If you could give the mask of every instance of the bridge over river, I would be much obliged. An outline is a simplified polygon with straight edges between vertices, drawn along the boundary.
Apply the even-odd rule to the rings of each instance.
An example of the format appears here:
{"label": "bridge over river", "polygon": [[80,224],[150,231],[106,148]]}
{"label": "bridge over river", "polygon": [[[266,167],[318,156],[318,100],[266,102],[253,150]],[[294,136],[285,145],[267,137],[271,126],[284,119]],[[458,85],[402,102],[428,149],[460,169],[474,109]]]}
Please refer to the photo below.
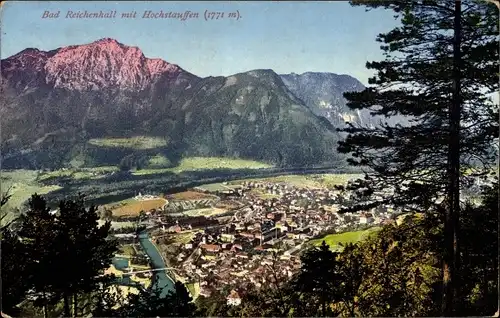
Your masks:
{"label": "bridge over river", "polygon": [[146,270],[142,270],[129,272],[124,272],[124,276],[128,275],[144,273],[153,272],[161,271],[172,270],[178,270],[177,268],[169,267],[164,267],[162,268],[155,268]]}
{"label": "bridge over river", "polygon": [[155,276],[153,282],[157,284],[158,288],[161,289],[161,296],[164,297],[168,294],[169,291],[174,291],[174,281],[167,275],[166,271],[174,269],[167,267],[164,261],[155,245],[151,241],[148,232],[143,232],[139,234],[139,242],[145,252],[149,257],[151,261],[153,269],[144,271],[139,271],[123,274],[133,274],[143,272],[153,272]]}

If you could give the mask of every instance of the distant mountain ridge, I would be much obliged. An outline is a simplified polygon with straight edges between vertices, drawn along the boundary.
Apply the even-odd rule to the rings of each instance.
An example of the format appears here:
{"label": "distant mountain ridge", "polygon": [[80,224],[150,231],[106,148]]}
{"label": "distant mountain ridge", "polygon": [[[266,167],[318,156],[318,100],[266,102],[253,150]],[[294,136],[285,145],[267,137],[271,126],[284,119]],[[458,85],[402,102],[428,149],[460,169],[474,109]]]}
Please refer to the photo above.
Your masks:
{"label": "distant mountain ridge", "polygon": [[283,81],[290,91],[302,100],[316,115],[328,118],[335,127],[343,127],[346,122],[354,122],[360,124],[368,124],[370,119],[370,115],[367,111],[355,112],[349,109],[346,104],[347,102],[342,93],[353,91],[361,91],[366,88],[360,81],[351,76],[344,74],[340,75],[332,73],[320,72],[306,72],[300,75],[293,73],[280,75]]}
{"label": "distant mountain ridge", "polygon": [[[35,49],[27,49],[1,61],[3,103],[0,109],[3,167],[61,167],[78,156],[83,165],[116,164],[125,157],[147,158],[160,154],[174,162],[183,156],[225,156],[259,160],[281,166],[303,166],[335,162],[337,158],[335,147],[340,137],[331,121],[326,120],[313,106],[313,94],[320,94],[310,86],[315,86],[319,79],[294,87],[291,79],[286,75],[281,76],[270,70],[255,70],[228,76],[201,78],[163,60],[146,58],[140,49],[122,44],[112,39],[106,38],[87,44],[69,46],[46,52]],[[93,138],[129,137],[149,136],[166,140],[166,145],[144,151],[100,148],[87,142]],[[325,95],[334,110],[343,108],[340,92],[352,86],[342,84],[332,95]],[[332,75],[324,75],[324,91],[331,87]],[[345,78],[356,86],[356,79]]]}

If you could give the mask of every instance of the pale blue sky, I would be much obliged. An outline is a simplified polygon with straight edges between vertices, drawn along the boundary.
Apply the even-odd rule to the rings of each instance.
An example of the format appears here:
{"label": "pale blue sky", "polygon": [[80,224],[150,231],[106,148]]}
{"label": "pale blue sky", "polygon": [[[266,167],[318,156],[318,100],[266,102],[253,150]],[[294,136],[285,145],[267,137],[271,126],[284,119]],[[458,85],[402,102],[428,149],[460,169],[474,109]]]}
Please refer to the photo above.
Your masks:
{"label": "pale blue sky", "polygon": [[[318,71],[352,75],[365,84],[371,73],[365,67],[366,60],[378,60],[382,58],[379,44],[375,40],[377,34],[391,29],[397,24],[390,11],[378,10],[366,12],[364,8],[351,7],[347,1],[329,2],[190,2],[76,2],[69,1],[49,2],[8,2],[3,5],[1,15],[1,58],[6,58],[28,47],[50,50],[63,46],[88,43],[104,37],[111,37],[124,44],[141,48],[146,57],[166,59],[199,76],[229,75],[254,69],[272,69],[278,73]],[[117,10],[119,15],[124,12],[137,11],[137,19],[65,19],[68,10],[81,11]],[[200,18],[183,21],[172,19],[142,19],[144,10],[182,12],[189,10],[200,14]],[[203,14],[207,9],[213,11],[232,12],[239,10],[242,18],[238,20],[230,19],[204,21]],[[45,10],[52,12],[61,11],[58,19],[41,19]]]}

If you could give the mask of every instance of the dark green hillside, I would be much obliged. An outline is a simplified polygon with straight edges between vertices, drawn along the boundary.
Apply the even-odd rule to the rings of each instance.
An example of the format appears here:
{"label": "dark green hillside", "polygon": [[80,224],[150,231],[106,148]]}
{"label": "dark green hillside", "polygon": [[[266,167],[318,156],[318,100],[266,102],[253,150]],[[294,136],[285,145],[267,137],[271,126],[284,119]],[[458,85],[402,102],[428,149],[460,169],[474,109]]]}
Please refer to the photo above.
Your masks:
{"label": "dark green hillside", "polygon": [[333,160],[335,144],[338,136],[329,125],[316,116],[288,91],[278,75],[270,70],[257,70],[231,76],[227,78],[220,77],[204,79],[194,88],[196,92],[191,100],[186,101],[183,107],[185,113],[184,124],[184,140],[189,145],[187,152],[191,154],[210,156],[216,155],[231,156],[260,160],[283,166],[299,165],[300,166]]}
{"label": "dark green hillside", "polygon": [[[258,160],[281,166],[303,166],[333,161],[337,134],[329,124],[312,113],[302,102],[289,92],[279,76],[271,70],[257,70],[226,77],[212,77],[201,79],[186,72],[179,74],[176,78],[162,77],[145,90],[130,91],[113,88],[85,91],[52,88],[48,85],[41,85],[21,90],[7,80],[5,87],[8,97],[1,112],[4,167],[55,168],[76,164],[80,166],[105,165],[118,165],[125,157],[140,161],[160,152],[174,162],[185,156],[225,156]],[[167,144],[151,149],[139,149],[90,145],[89,140],[98,139],[131,138],[142,136],[164,139]]]}

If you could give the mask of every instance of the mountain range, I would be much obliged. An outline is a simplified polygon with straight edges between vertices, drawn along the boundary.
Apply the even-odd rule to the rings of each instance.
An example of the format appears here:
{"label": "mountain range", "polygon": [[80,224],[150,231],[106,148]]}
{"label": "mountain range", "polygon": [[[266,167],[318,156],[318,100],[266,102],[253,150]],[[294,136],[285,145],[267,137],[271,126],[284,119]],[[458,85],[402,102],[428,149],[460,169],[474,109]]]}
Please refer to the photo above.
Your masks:
{"label": "mountain range", "polygon": [[[214,156],[253,159],[284,167],[334,164],[339,157],[335,150],[338,141],[341,137],[335,128],[340,127],[347,121],[364,122],[366,115],[349,111],[342,96],[343,92],[364,89],[363,85],[351,76],[328,73],[278,74],[269,69],[260,69],[232,75],[201,78],[176,65],[160,59],[146,58],[139,48],[125,45],[113,39],[105,38],[88,44],[68,46],[49,51],[28,48],[1,61],[1,78],[2,102],[0,114],[3,168],[55,168],[69,165],[86,166],[121,163],[126,158],[141,162],[160,155],[173,163],[186,156]],[[127,146],[118,147],[105,142],[119,138],[135,138],[139,136],[157,141],[139,149]]]}

